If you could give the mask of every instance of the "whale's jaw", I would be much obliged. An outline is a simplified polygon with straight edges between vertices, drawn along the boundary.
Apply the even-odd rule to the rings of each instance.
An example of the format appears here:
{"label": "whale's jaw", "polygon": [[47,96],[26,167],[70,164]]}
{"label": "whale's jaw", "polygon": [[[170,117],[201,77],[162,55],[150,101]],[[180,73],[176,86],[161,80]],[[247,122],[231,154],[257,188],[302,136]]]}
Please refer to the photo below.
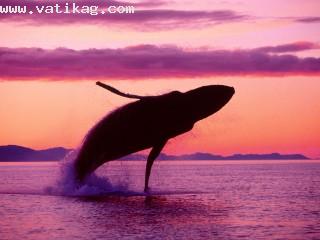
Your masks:
{"label": "whale's jaw", "polygon": [[188,107],[189,115],[194,121],[198,121],[207,117],[213,114],[218,111],[230,101],[235,92],[234,88],[232,87],[221,85],[208,85],[210,86],[205,86],[195,89],[189,91],[184,94],[185,99],[185,103]]}

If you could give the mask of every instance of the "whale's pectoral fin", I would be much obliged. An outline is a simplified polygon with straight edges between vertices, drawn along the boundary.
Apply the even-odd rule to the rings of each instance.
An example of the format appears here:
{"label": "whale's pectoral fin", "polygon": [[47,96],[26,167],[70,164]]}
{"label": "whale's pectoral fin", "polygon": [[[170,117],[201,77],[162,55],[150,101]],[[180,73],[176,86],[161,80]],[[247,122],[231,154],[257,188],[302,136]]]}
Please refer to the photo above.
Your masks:
{"label": "whale's pectoral fin", "polygon": [[96,81],[96,85],[97,85],[108,90],[113,93],[123,97],[129,98],[140,99],[146,98],[145,96],[141,96],[132,94],[124,93],[113,87],[109,85],[107,85],[98,81],[97,83]]}
{"label": "whale's pectoral fin", "polygon": [[145,183],[144,192],[147,192],[148,190],[149,176],[150,178],[151,169],[154,161],[158,156],[162,150],[165,145],[167,141],[168,140],[165,140],[154,146],[149,154],[147,161],[145,177]]}

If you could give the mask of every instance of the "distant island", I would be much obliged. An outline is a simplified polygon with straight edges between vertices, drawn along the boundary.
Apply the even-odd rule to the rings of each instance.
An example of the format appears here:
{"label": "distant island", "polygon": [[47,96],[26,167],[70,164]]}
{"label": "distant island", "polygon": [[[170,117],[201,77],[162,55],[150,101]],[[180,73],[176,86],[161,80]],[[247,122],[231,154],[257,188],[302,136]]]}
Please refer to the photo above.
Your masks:
{"label": "distant island", "polygon": [[[67,149],[62,147],[58,147],[41,150],[36,150],[29,148],[21,146],[13,145],[8,145],[6,146],[0,146],[0,162],[6,162],[4,161],[13,162],[36,161],[58,161],[64,158],[65,155],[73,149]],[[282,154],[278,153],[262,154],[235,154],[227,156],[216,155],[209,153],[196,152],[198,153],[176,155],[160,154],[158,158],[160,160],[305,160],[310,159],[302,154]],[[141,154],[133,154],[122,158],[122,160],[144,160],[148,156]]]}
{"label": "distant island", "polygon": [[9,145],[5,146],[0,146],[0,161],[18,162],[31,161],[57,161],[63,158],[68,152],[72,150],[73,149],[67,149],[62,147],[58,147],[41,150],[36,150],[29,148],[21,146],[15,145]]}

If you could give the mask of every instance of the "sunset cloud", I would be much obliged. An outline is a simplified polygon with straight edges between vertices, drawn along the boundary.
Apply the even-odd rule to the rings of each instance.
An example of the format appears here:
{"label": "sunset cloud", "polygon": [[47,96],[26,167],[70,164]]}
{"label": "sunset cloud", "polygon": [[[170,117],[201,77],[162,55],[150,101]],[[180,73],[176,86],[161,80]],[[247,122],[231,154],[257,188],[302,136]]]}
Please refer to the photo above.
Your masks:
{"label": "sunset cloud", "polygon": [[298,18],[297,17],[296,22],[307,23],[320,23],[320,17],[304,17],[302,18]]}
{"label": "sunset cloud", "polygon": [[232,76],[239,75],[320,75],[320,59],[312,57],[306,58],[302,58],[292,55],[280,55],[265,53],[258,49],[248,50],[197,50],[189,51],[173,46],[140,45],[138,46],[116,49],[100,49],[76,50],[61,48],[50,50],[35,48],[0,48],[0,78],[4,80],[17,79],[52,79],[56,80],[71,79],[131,79],[164,78],[169,77],[186,78],[204,76],[228,75]]}
{"label": "sunset cloud", "polygon": [[255,49],[258,51],[264,52],[267,53],[279,53],[294,52],[303,51],[307,50],[320,49],[320,45],[312,42],[308,42],[304,41],[305,42],[298,42],[287,44],[280,45],[274,46],[269,46]]}
{"label": "sunset cloud", "polygon": [[[204,11],[200,10],[188,10],[158,9],[157,7],[167,4],[165,1],[156,2],[146,1],[135,3],[116,1],[106,2],[98,0],[84,0],[74,2],[79,6],[99,6],[99,12],[112,5],[119,6],[135,6],[135,14],[100,14],[96,15],[84,14],[69,14],[59,13],[45,14],[43,11],[41,14],[36,11],[36,6],[52,6],[56,3],[42,1],[44,2],[29,0],[31,1],[11,0],[1,0],[1,6],[27,6],[27,14],[0,14],[0,20],[4,21],[15,22],[32,25],[36,24],[45,25],[78,24],[94,24],[105,25],[109,27],[113,25],[118,25],[131,27],[142,30],[153,30],[168,29],[191,27],[199,27],[208,25],[225,23],[237,21],[242,21],[248,19],[248,16],[229,10]],[[58,1],[60,4],[60,11],[65,11],[65,1]],[[72,7],[72,2],[71,1],[68,6],[70,10]],[[34,14],[29,14],[30,9]]]}

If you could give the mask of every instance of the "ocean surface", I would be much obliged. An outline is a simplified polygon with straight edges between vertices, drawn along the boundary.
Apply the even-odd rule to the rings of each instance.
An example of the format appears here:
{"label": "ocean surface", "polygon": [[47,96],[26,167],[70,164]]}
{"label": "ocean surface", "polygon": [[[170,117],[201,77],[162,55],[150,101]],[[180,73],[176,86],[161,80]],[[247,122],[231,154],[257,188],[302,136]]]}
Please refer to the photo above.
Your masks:
{"label": "ocean surface", "polygon": [[157,161],[154,166],[150,182],[151,192],[147,195],[143,193],[145,161],[116,161],[105,165],[98,170],[96,176],[80,189],[68,184],[66,172],[60,171],[64,164],[53,162],[36,162],[0,163],[0,239],[22,239],[26,240],[51,239],[253,239],[320,239],[320,161],[313,160],[293,161]]}

